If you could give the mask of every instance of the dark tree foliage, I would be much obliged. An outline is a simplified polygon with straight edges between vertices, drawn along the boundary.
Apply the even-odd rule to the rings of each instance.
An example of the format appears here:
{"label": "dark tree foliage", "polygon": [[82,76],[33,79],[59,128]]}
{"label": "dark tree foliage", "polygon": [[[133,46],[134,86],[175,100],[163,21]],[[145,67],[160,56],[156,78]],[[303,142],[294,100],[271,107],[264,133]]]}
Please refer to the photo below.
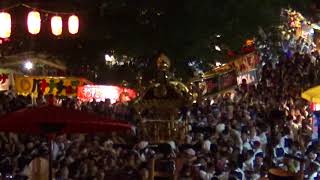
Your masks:
{"label": "dark tree foliage", "polygon": [[290,6],[298,7],[300,9],[306,9],[310,6],[308,0],[229,0],[219,1],[205,0],[197,1],[193,0],[177,1],[166,0],[158,1],[151,1],[139,0],[135,1],[129,0],[117,0],[115,1],[107,1],[103,8],[103,14],[98,21],[104,22],[100,24],[100,30],[116,50],[135,55],[148,55],[152,53],[156,50],[163,50],[173,57],[182,58],[187,56],[210,57],[213,55],[209,48],[210,41],[210,37],[216,34],[221,34],[223,43],[231,49],[237,49],[244,43],[245,39],[252,38],[256,33],[259,25],[264,28],[270,26],[275,25],[279,22],[280,9]]}

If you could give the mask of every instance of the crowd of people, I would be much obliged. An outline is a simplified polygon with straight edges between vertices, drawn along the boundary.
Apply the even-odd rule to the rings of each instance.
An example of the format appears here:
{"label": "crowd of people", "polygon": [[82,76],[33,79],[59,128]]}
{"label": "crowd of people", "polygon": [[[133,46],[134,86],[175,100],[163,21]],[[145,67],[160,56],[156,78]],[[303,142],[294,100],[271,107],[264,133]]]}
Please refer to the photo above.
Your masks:
{"label": "crowd of people", "polygon": [[[191,127],[184,143],[171,141],[165,146],[154,146],[145,141],[140,141],[138,136],[130,136],[113,134],[85,135],[81,134],[73,135],[60,135],[55,138],[53,146],[53,161],[54,177],[58,180],[78,179],[88,180],[92,179],[99,180],[119,178],[124,179],[147,179],[150,175],[149,161],[153,158],[167,159],[164,171],[174,172],[179,179],[201,179],[205,180],[218,179],[259,179],[268,176],[268,170],[273,167],[278,167],[292,173],[304,172],[305,178],[310,179],[317,178],[320,171],[320,144],[312,140],[312,111],[309,103],[300,97],[302,91],[320,83],[319,60],[319,55],[315,53],[309,55],[296,53],[292,57],[282,56],[277,63],[267,63],[262,67],[259,81],[255,84],[248,84],[244,81],[233,93],[220,95],[195,103],[184,112],[183,117],[188,119]],[[32,177],[32,167],[29,163],[37,157],[48,158],[48,145],[45,137],[8,133],[1,133],[0,140],[0,174],[10,177],[16,175]],[[112,105],[109,101],[103,102],[79,103],[71,98],[60,102],[62,106],[127,120],[135,123],[134,113],[130,105]],[[0,94],[0,115],[4,115],[25,107],[37,104],[44,104],[52,101],[51,97],[39,97],[34,103],[30,96],[20,96],[11,91]]]}

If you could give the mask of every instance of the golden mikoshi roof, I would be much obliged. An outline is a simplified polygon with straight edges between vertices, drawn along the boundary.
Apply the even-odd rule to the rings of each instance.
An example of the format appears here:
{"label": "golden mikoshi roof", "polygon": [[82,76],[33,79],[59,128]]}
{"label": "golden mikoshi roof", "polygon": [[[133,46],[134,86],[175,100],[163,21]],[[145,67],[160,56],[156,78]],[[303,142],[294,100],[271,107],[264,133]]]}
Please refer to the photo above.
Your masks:
{"label": "golden mikoshi roof", "polygon": [[188,88],[182,82],[174,80],[169,80],[166,74],[167,74],[169,70],[171,65],[171,61],[165,54],[161,53],[156,59],[157,68],[159,72],[163,72],[164,78],[155,83],[151,83],[148,88],[144,91],[140,97],[135,103],[135,108],[139,110],[154,108],[159,109],[170,109],[179,108],[185,105],[190,101],[192,96],[189,92]]}
{"label": "golden mikoshi roof", "polygon": [[181,82],[177,81],[169,81],[168,83],[164,84],[156,83],[149,86],[145,92],[136,102],[135,107],[141,110],[144,109],[152,108],[161,109],[178,108],[188,104],[191,100],[192,96],[189,91],[187,87]]}

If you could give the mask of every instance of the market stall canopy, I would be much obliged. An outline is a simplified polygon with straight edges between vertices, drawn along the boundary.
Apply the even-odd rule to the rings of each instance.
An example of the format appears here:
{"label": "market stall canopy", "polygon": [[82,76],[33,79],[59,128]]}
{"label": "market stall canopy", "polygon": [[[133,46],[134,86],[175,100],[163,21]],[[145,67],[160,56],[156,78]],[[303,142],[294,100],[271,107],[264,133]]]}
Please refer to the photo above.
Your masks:
{"label": "market stall canopy", "polygon": [[320,103],[320,86],[316,86],[316,87],[311,88],[303,92],[302,91],[301,97],[313,103]]}
{"label": "market stall canopy", "polygon": [[58,133],[95,133],[99,132],[122,131],[131,131],[132,127],[129,123],[125,121],[115,120],[108,118],[101,117],[94,114],[51,105],[46,105],[46,106],[26,108],[16,112],[10,113],[4,116],[0,117],[0,131],[23,133],[39,134]]}
{"label": "market stall canopy", "polygon": [[66,65],[59,59],[56,57],[49,54],[43,53],[38,53],[30,51],[29,52],[25,52],[8,56],[2,57],[2,59],[0,62],[0,64],[2,68],[8,68],[21,65],[21,63],[27,60],[35,64],[43,64],[56,69],[64,71],[67,69]]}

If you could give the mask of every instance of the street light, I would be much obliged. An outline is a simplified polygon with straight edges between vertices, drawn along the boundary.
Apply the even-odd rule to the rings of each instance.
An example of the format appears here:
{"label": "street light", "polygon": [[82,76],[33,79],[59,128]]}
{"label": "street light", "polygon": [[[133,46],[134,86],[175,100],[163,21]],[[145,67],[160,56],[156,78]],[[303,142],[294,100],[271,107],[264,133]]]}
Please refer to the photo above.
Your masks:
{"label": "street light", "polygon": [[114,65],[116,61],[114,56],[112,54],[111,56],[107,54],[105,54],[105,61],[106,65],[111,66],[113,66]]}
{"label": "street light", "polygon": [[221,51],[221,48],[217,45],[215,45],[215,50],[220,51]]}
{"label": "street light", "polygon": [[25,69],[30,70],[33,68],[33,63],[29,61],[27,61],[26,63],[25,61],[24,67]]}
{"label": "street light", "polygon": [[107,54],[105,56],[105,61],[107,62],[111,62],[115,60],[114,56],[112,54],[111,56]]}

